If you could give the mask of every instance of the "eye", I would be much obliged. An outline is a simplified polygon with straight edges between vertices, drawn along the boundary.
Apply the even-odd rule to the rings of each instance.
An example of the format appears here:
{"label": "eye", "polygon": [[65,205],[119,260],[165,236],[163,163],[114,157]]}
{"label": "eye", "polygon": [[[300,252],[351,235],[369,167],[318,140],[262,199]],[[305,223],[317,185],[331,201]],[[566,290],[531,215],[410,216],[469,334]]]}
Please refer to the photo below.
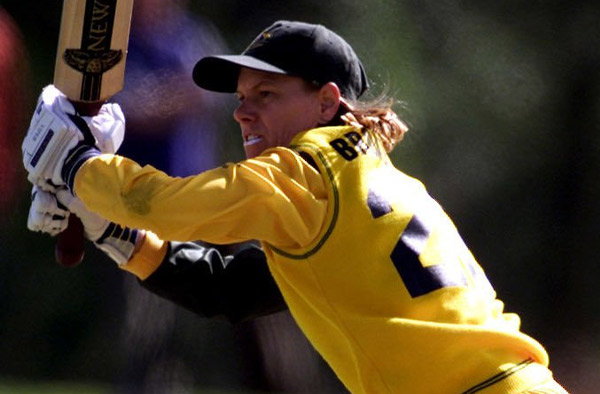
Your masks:
{"label": "eye", "polygon": [[263,90],[259,91],[260,98],[266,98],[272,95],[272,92],[269,90]]}

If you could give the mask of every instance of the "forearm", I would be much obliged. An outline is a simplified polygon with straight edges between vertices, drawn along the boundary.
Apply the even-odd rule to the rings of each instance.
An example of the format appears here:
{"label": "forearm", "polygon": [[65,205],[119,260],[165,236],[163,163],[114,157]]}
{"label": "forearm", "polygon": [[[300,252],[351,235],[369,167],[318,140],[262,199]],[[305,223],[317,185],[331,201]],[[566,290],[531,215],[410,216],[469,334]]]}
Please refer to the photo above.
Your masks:
{"label": "forearm", "polygon": [[128,271],[139,278],[143,286],[155,293],[203,316],[209,317],[221,315],[234,322],[281,310],[286,306],[269,272],[264,254],[256,247],[242,249],[237,244],[223,247],[230,251],[226,257],[215,248],[205,244],[165,242],[149,231],[133,231],[129,229],[117,228],[98,216],[79,207],[80,203],[66,190],[59,191],[58,197],[34,187],[28,225],[31,230],[56,234],[66,227],[68,212],[59,203],[75,210],[82,220],[87,237],[94,240],[94,244],[116,262],[121,269]]}
{"label": "forearm", "polygon": [[225,257],[216,249],[202,244],[170,242],[162,263],[147,279],[139,281],[143,287],[154,293],[204,317],[224,316],[232,323],[283,310],[287,307],[268,269],[264,255],[260,249],[253,247],[244,249],[232,256]]}

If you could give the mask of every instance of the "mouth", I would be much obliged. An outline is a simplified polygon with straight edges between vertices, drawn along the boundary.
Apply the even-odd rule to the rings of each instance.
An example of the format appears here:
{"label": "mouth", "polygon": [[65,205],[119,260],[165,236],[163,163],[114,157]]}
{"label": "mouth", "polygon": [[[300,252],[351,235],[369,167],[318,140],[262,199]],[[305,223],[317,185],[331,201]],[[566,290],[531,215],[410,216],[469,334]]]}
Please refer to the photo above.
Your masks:
{"label": "mouth", "polygon": [[249,134],[244,136],[244,146],[248,146],[253,145],[262,141],[264,139],[261,136],[252,134]]}

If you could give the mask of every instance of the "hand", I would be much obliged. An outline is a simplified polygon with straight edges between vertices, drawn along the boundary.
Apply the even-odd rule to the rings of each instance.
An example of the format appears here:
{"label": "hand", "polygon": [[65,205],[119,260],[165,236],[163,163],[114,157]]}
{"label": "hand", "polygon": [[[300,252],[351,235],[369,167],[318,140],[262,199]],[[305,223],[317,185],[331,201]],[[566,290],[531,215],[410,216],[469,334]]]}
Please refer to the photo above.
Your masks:
{"label": "hand", "polygon": [[46,233],[54,236],[61,232],[66,228],[68,223],[69,211],[57,201],[56,197],[52,193],[45,191],[34,185],[32,189],[32,200],[29,212],[27,224],[28,230]]}
{"label": "hand", "polygon": [[38,231],[54,236],[61,232],[67,227],[69,214],[76,214],[82,222],[86,239],[91,241],[119,265],[126,263],[131,257],[135,249],[135,244],[139,231],[125,228],[113,223],[86,209],[82,202],[63,187],[55,189],[56,194],[48,190],[44,190],[34,185],[32,191],[32,200],[28,220],[28,228],[32,231]]}
{"label": "hand", "polygon": [[56,196],[58,203],[63,205],[73,214],[77,215],[80,219],[84,228],[85,237],[93,242],[98,248],[104,252],[119,265],[124,264],[131,258],[135,249],[135,244],[140,231],[134,229],[124,228],[117,224],[109,221],[90,211],[85,207],[81,200],[75,197],[67,189],[63,188],[57,191]]}
{"label": "hand", "polygon": [[115,154],[123,142],[125,129],[125,118],[121,109],[117,103],[104,103],[100,109],[97,115],[92,117],[82,116],[95,139],[95,146],[103,153]]}
{"label": "hand", "polygon": [[63,164],[71,150],[79,143],[84,140],[84,135],[75,124],[71,118],[76,115],[73,107],[62,93],[51,85],[43,89],[33,116],[26,136],[22,144],[23,160],[30,182],[40,185],[50,182],[55,186],[64,185],[62,174]]}
{"label": "hand", "polygon": [[86,160],[101,153],[114,153],[123,141],[125,122],[124,116],[118,104],[104,104],[97,115],[93,117],[81,117],[77,116],[73,107],[66,97],[52,85],[48,85],[43,91],[38,101],[38,105],[32,118],[30,126],[22,146],[24,166],[28,172],[28,178],[33,184],[44,185],[49,182],[57,186],[66,185],[71,188],[76,172]]}

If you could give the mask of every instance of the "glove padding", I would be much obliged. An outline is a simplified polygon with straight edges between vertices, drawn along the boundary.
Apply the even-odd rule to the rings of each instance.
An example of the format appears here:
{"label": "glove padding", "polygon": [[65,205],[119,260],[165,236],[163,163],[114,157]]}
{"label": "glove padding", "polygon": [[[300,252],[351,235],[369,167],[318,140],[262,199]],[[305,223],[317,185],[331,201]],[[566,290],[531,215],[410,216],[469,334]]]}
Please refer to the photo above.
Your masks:
{"label": "glove padding", "polygon": [[46,233],[55,236],[66,229],[68,223],[69,211],[61,204],[59,204],[54,194],[43,190],[34,185],[32,189],[32,201],[29,212],[27,224],[28,229],[32,231]]}
{"label": "glove padding", "polygon": [[27,226],[30,230],[46,233],[54,236],[61,232],[67,227],[69,214],[75,214],[80,218],[84,228],[85,237],[106,254],[119,265],[125,264],[131,257],[135,248],[135,244],[139,231],[125,228],[111,222],[88,210],[80,200],[72,195],[65,187],[55,189],[55,193],[40,188],[34,185],[32,191],[32,203],[30,208]]}
{"label": "glove padding", "polygon": [[76,173],[80,166],[88,159],[100,153],[114,153],[122,143],[125,129],[125,120],[122,112],[118,104],[110,103],[104,104],[97,115],[93,117],[78,117],[73,106],[64,95],[52,85],[48,85],[42,92],[25,138],[22,145],[23,161],[30,182],[39,186],[45,185],[49,182],[56,186],[66,185],[71,187]]}
{"label": "glove padding", "polygon": [[139,231],[135,229],[124,228],[117,224],[109,221],[90,211],[85,207],[81,200],[75,197],[66,189],[62,188],[56,192],[56,196],[58,203],[63,205],[73,214],[77,215],[80,219],[84,228],[85,237],[90,240],[101,250],[105,253],[119,265],[125,264],[131,257],[135,249],[135,244]]}
{"label": "glove padding", "polygon": [[47,87],[42,92],[25,138],[22,145],[23,161],[25,168],[28,172],[28,178],[31,183],[38,184],[50,182],[55,185],[64,185],[61,174],[63,164],[70,150],[85,138],[68,116],[76,114],[74,108],[68,101],[65,96],[53,87]]}
{"label": "glove padding", "polygon": [[113,154],[117,152],[123,142],[125,129],[125,118],[120,106],[116,103],[104,103],[100,109],[97,115],[92,117],[83,116],[82,118],[86,123],[95,140],[95,146],[103,153]]}

